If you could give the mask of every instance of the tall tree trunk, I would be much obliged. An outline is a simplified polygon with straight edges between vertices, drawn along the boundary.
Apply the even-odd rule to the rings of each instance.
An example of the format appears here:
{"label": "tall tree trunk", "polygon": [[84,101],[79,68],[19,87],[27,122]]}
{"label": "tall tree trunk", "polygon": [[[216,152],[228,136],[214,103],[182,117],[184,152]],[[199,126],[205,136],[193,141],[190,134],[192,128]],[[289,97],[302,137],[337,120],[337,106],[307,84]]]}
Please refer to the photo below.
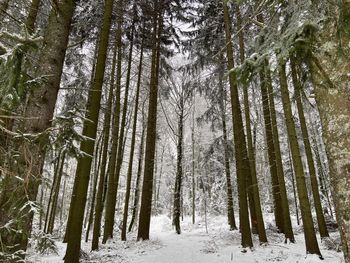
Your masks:
{"label": "tall tree trunk", "polygon": [[[75,7],[75,0],[68,0],[57,3],[57,9],[52,9],[49,17],[48,24],[44,38],[44,45],[40,57],[35,75],[38,77],[45,76],[45,80],[32,91],[27,106],[22,132],[25,134],[40,134],[47,130],[51,125],[51,120],[53,115],[60,83],[72,17]],[[6,176],[3,181],[3,185],[7,191],[3,193],[0,198],[0,225],[4,225],[12,219],[21,218],[17,225],[12,227],[21,231],[21,233],[1,233],[3,247],[10,247],[9,251],[26,250],[29,235],[31,231],[33,214],[28,206],[21,212],[23,216],[11,213],[17,211],[11,208],[17,207],[21,207],[26,204],[28,205],[28,201],[34,202],[36,198],[41,177],[48,137],[44,135],[31,142],[21,143],[21,147],[18,148],[19,152],[19,161],[15,172],[19,178],[23,178],[27,185],[22,185],[22,182],[18,182],[15,176]],[[13,202],[8,202],[8,200],[13,200]]]}
{"label": "tall tree trunk", "polygon": [[262,97],[263,111],[265,128],[265,132],[267,149],[269,166],[272,186],[272,191],[274,206],[275,223],[280,232],[284,232],[283,215],[282,204],[281,199],[280,186],[278,180],[277,170],[276,163],[276,155],[274,147],[273,132],[272,134],[271,116],[269,106],[269,100],[268,96],[266,76],[263,71],[260,74],[261,95]]}
{"label": "tall tree trunk", "polygon": [[[316,161],[318,174],[319,176],[320,188],[322,199],[324,199],[327,204],[328,208],[327,209],[327,213],[329,212],[331,217],[334,218],[333,211],[333,206],[334,202],[332,201],[331,200],[330,192],[329,190],[330,186],[328,178],[328,175],[322,163],[321,157],[320,154],[321,149],[319,148],[317,143],[316,140],[313,140],[314,147],[315,149],[314,150]],[[314,132],[312,132],[311,138],[315,138],[316,136]]]}
{"label": "tall tree trunk", "polygon": [[134,197],[134,203],[132,209],[132,217],[128,228],[128,232],[131,232],[132,229],[135,221],[136,221],[140,194],[140,184],[142,169],[143,158],[144,148],[145,130],[146,130],[144,118],[144,111],[142,108],[142,127],[141,140],[139,148],[138,166],[137,170],[137,174],[135,186]]}
{"label": "tall tree trunk", "polygon": [[63,188],[62,193],[62,195],[60,203],[60,223],[62,222],[62,218],[64,213],[63,214],[64,208],[65,195],[66,189],[66,180],[64,180]]}
{"label": "tall tree trunk", "polygon": [[94,80],[91,87],[87,104],[85,119],[83,126],[83,135],[86,139],[81,142],[80,149],[84,154],[78,161],[70,209],[71,219],[72,219],[68,228],[68,241],[65,259],[65,263],[78,263],[80,255],[81,239],[83,219],[90,176],[91,166],[98,123],[101,99],[101,94],[105,71],[107,52],[109,40],[111,22],[113,6],[113,0],[106,0],[105,5],[102,25],[99,40],[100,38]]}
{"label": "tall tree trunk", "polygon": [[[297,222],[298,227],[300,225],[299,212],[297,197],[296,189],[295,184],[295,179],[293,165],[292,157],[290,151],[290,149],[288,149],[288,155],[290,164],[291,174],[291,179],[293,191],[294,200],[295,210]],[[289,140],[288,141],[289,143]]]}
{"label": "tall tree trunk", "polygon": [[121,86],[122,64],[122,35],[123,13],[124,0],[119,0],[118,4],[117,13],[118,11],[117,20],[117,30],[115,39],[118,50],[117,61],[117,68],[116,91],[116,98],[114,114],[114,121],[112,135],[112,145],[109,163],[108,168],[108,185],[106,194],[105,217],[104,232],[103,239],[102,243],[106,243],[107,239],[112,237],[113,233],[113,229],[115,209],[119,177],[117,179],[116,168],[117,164],[118,150],[121,146],[117,144],[121,142],[119,135],[119,128],[121,132],[125,128],[119,124],[120,118],[120,112],[121,104],[120,106]]}
{"label": "tall tree trunk", "polygon": [[295,96],[298,112],[299,119],[301,127],[302,134],[307,161],[309,172],[314,202],[319,230],[321,238],[328,237],[329,236],[322,207],[321,202],[319,191],[318,183],[316,175],[315,164],[313,158],[311,146],[309,139],[309,135],[304,114],[304,111],[302,103],[302,89],[300,81],[297,74],[297,70],[294,59],[292,57],[290,61],[291,63],[291,72],[293,84],[294,86]]}
{"label": "tall tree trunk", "polygon": [[282,160],[282,156],[280,147],[278,129],[277,122],[277,118],[274,101],[274,95],[271,77],[271,74],[269,66],[268,61],[266,61],[265,68],[267,98],[268,100],[268,105],[271,118],[271,129],[273,138],[273,148],[275,156],[275,163],[278,180],[282,207],[283,213],[283,228],[286,240],[284,241],[287,242],[288,238],[293,244],[295,241],[292,226],[290,215],[289,203],[288,200],[286,187],[283,168]]}
{"label": "tall tree trunk", "polygon": [[163,171],[164,157],[165,145],[163,145],[162,148],[160,164],[160,167],[159,176],[157,190],[156,196],[156,200],[159,200],[160,192],[161,182]]}
{"label": "tall tree trunk", "polygon": [[226,111],[224,103],[224,98],[226,97],[224,93],[223,84],[223,80],[224,74],[223,69],[220,69],[219,89],[220,95],[220,103],[221,117],[223,137],[224,155],[226,182],[227,200],[227,209],[228,223],[230,227],[230,230],[234,230],[237,229],[236,223],[235,220],[233,202],[233,193],[231,180],[230,165],[228,146],[228,140],[226,122]]}
{"label": "tall tree trunk", "polygon": [[[238,185],[239,199],[240,228],[242,236],[241,244],[244,248],[253,246],[249,222],[249,217],[247,197],[246,179],[250,174],[249,160],[246,146],[246,142],[241,111],[236,78],[234,74],[230,74],[229,77],[230,90],[232,109],[232,114],[234,135],[234,139],[236,159],[236,169]],[[224,18],[226,42],[226,49],[228,66],[228,70],[232,70],[234,67],[234,61],[233,46],[231,40],[231,21],[227,4],[227,0],[223,0]]]}
{"label": "tall tree trunk", "polygon": [[[116,168],[115,172],[116,192],[117,193],[118,189],[118,185],[120,174],[121,169],[123,161],[124,149],[124,145],[126,140],[126,136],[124,136],[125,129],[124,128],[125,126],[128,130],[129,127],[126,127],[126,122],[128,106],[129,92],[130,85],[131,67],[133,48],[134,42],[133,37],[134,39],[134,32],[135,28],[133,23],[130,41],[129,53],[126,80],[123,108],[122,117],[120,127],[121,127],[120,131],[118,147]],[[105,243],[108,239],[113,237],[113,228],[115,219],[115,208],[116,194],[113,200],[107,198],[106,209],[106,213],[104,233],[103,242]],[[111,195],[107,196],[110,197]]]}
{"label": "tall tree trunk", "polygon": [[[114,46],[112,64],[111,77],[108,95],[107,105],[107,109],[104,118],[104,124],[103,131],[104,135],[101,166],[99,179],[96,200],[96,204],[94,208],[94,224],[93,229],[92,250],[97,250],[99,245],[99,240],[101,228],[102,215],[104,206],[103,204],[104,202],[103,198],[105,179],[106,181],[106,174],[108,170],[106,170],[108,153],[110,137],[110,130],[111,116],[113,105],[113,93],[115,86],[115,74],[117,62],[117,54],[120,50],[119,49],[120,42],[118,40],[121,33],[119,27],[115,35],[115,42]],[[115,92],[117,92],[116,101],[117,106],[119,103],[120,89]],[[119,109],[116,105],[116,110],[118,110],[118,112],[115,112],[117,121],[119,123]],[[113,131],[112,137],[112,141],[117,139],[118,133],[114,138],[115,132]],[[112,151],[115,147],[113,142],[111,156],[115,155],[115,151]],[[107,167],[110,168],[112,157]],[[112,172],[109,170],[109,176]],[[117,133],[119,129],[117,127]]]}
{"label": "tall tree trunk", "polygon": [[160,58],[160,40],[163,28],[163,1],[154,0],[154,6],[155,8],[153,18],[152,55],[151,77],[150,82],[149,105],[148,112],[147,129],[146,146],[144,166],[144,176],[142,190],[141,204],[139,220],[139,226],[137,240],[148,240],[149,238],[150,221],[151,217],[153,185],[154,162],[156,143],[157,110],[159,68]]}
{"label": "tall tree trunk", "polygon": [[174,192],[173,215],[173,225],[175,226],[175,230],[177,234],[181,234],[180,220],[181,208],[181,194],[183,172],[183,165],[182,161],[183,157],[183,132],[184,110],[184,98],[182,97],[181,96],[179,108],[180,112],[178,118],[178,132],[177,139],[178,137],[177,148],[177,159],[175,183]]}
{"label": "tall tree trunk", "polygon": [[195,214],[196,210],[196,206],[195,202],[196,196],[195,177],[195,95],[194,95],[193,99],[193,103],[192,122],[192,129],[191,133],[192,147],[192,224],[195,224],[195,220],[196,216]]}
{"label": "tall tree trunk", "polygon": [[[96,198],[98,190],[98,180],[100,176],[101,178],[102,170],[106,169],[102,166],[102,157],[105,146],[104,143],[105,143],[104,139],[106,135],[102,134],[97,142],[94,157],[95,157],[94,168],[94,177],[92,186],[90,192],[92,192],[90,207],[89,212],[88,221],[86,231],[85,242],[88,242],[89,238],[90,230],[94,220],[94,213],[95,203],[97,202]],[[111,110],[109,107],[106,111]],[[107,122],[107,120],[104,121]],[[85,225],[84,228],[86,227]]]}
{"label": "tall tree trunk", "polygon": [[[249,181],[250,185],[249,186],[248,192],[251,196],[250,199],[253,199],[254,210],[254,214],[251,213],[252,228],[254,234],[254,229],[258,232],[260,242],[265,243],[267,242],[267,238],[264,223],[263,217],[261,209],[261,205],[259,191],[257,176],[256,165],[253,142],[251,127],[250,116],[250,111],[248,91],[248,88],[245,84],[243,88],[244,100],[244,108],[246,127],[248,152],[248,156],[250,164],[250,171],[251,177]],[[236,5],[237,24],[237,28],[239,40],[240,59],[241,63],[244,63],[245,57],[244,32],[242,28],[241,14],[240,10],[239,5]]]}
{"label": "tall tree trunk", "polygon": [[41,209],[40,208],[39,217],[39,230],[42,230],[43,220],[44,211],[43,210],[43,202],[44,198],[46,195],[46,188],[44,192],[44,187],[41,186],[40,200],[39,201]]}
{"label": "tall tree trunk", "polygon": [[61,150],[58,154],[56,161],[54,165],[54,173],[53,178],[54,176],[51,186],[50,193],[47,205],[46,213],[45,218],[44,232],[48,234],[49,215],[50,217],[52,206],[51,207],[52,202],[54,193],[54,188],[57,180],[59,168],[58,168],[60,163],[62,151]]}
{"label": "tall tree trunk", "polygon": [[143,61],[143,43],[141,43],[140,57],[139,61],[140,59],[138,70],[138,75],[136,91],[135,105],[134,110],[133,129],[132,133],[130,151],[128,168],[127,175],[127,179],[125,196],[122,228],[121,235],[121,240],[126,241],[127,223],[129,208],[129,203],[131,187],[131,183],[133,168],[134,153],[136,138],[137,122],[139,103],[139,96],[140,92],[141,80],[143,69],[142,65]]}
{"label": "tall tree trunk", "polygon": [[288,86],[286,73],[285,68],[285,62],[278,61],[278,67],[279,77],[282,95],[283,108],[285,116],[287,128],[288,136],[290,141],[290,145],[292,156],[293,164],[295,171],[297,188],[299,200],[301,211],[302,220],[304,229],[304,233],[306,248],[307,253],[314,254],[318,254],[322,258],[321,254],[316,237],[311,211],[307,190],[304,171],[300,153],[299,146],[297,138],[295,125],[292,113],[291,102],[290,102]]}
{"label": "tall tree trunk", "polygon": [[52,199],[51,212],[50,214],[48,226],[47,233],[52,234],[53,232],[54,225],[57,207],[58,200],[60,187],[61,185],[62,178],[64,165],[66,154],[64,150],[63,149],[62,155],[60,158],[60,160],[58,168],[56,184],[54,186],[54,193]]}
{"label": "tall tree trunk", "polygon": [[158,163],[158,149],[156,146],[155,153],[155,161],[154,170],[153,187],[153,200],[152,205],[153,203],[152,215],[157,215],[157,210],[156,212],[157,206],[156,192],[157,186],[157,181]]}
{"label": "tall tree trunk", "polygon": [[[328,157],[333,198],[335,205],[335,211],[342,242],[342,249],[346,263],[350,263],[350,218],[349,214],[350,206],[350,155],[349,151],[350,143],[350,131],[349,127],[350,119],[349,78],[350,66],[349,59],[350,49],[349,45],[350,41],[350,32],[349,28],[350,14],[350,2],[347,0],[342,0],[336,5],[320,1],[330,9],[334,11],[331,16],[336,18],[327,20],[321,35],[320,48],[321,53],[311,57],[310,69],[314,76],[316,98],[320,114],[323,127],[323,135]],[[319,6],[319,1],[313,1],[315,6]]]}

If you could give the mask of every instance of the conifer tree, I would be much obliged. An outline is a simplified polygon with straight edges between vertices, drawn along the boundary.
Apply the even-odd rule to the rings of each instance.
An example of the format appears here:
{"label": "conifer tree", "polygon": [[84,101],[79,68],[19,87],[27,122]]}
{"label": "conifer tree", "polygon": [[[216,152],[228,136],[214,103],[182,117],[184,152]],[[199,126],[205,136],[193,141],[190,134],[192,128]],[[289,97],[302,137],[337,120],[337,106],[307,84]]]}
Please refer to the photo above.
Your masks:
{"label": "conifer tree", "polygon": [[[68,222],[67,232],[67,248],[65,258],[65,262],[70,263],[79,262],[82,230],[85,207],[90,176],[91,166],[98,123],[99,112],[100,110],[101,93],[104,78],[108,45],[109,43],[109,36],[111,24],[113,5],[114,0],[106,0],[105,5],[104,14],[100,34],[99,45],[96,63],[96,68],[94,77],[89,94],[83,130],[83,135],[86,139],[81,142],[80,148],[82,155],[78,160],[78,162],[74,184],[72,198],[70,208],[70,215],[71,221]],[[74,228],[74,235],[72,232]]]}
{"label": "conifer tree", "polygon": [[[234,134],[235,153],[236,161],[236,169],[238,185],[239,199],[239,205],[240,229],[242,237],[241,244],[244,248],[253,246],[249,222],[249,218],[246,183],[247,177],[251,176],[250,171],[248,155],[246,146],[246,142],[241,111],[236,78],[234,74],[229,75],[230,92],[232,108],[232,114]],[[227,0],[223,0],[225,30],[226,42],[226,49],[228,66],[228,70],[234,69],[234,62],[233,49],[231,39],[231,22]]]}
{"label": "conifer tree", "polygon": [[[37,195],[43,168],[48,136],[47,129],[51,127],[51,120],[53,116],[63,68],[63,64],[67,47],[72,18],[75,8],[75,0],[57,2],[57,9],[53,8],[51,9],[41,51],[39,57],[38,67],[36,68],[35,75],[39,78],[43,77],[43,81],[36,86],[31,92],[26,105],[26,110],[23,123],[21,123],[21,132],[27,134],[31,134],[33,139],[28,142],[23,142],[18,149],[18,164],[15,172],[19,179],[28,174],[27,183],[26,187],[22,186],[22,181],[18,183],[15,176],[6,176],[2,184],[3,189],[8,189],[1,193],[0,202],[0,224],[5,225],[11,218],[15,219],[16,225],[14,229],[22,230],[20,232],[1,234],[4,247],[11,247],[10,251],[26,250],[27,245],[32,226],[33,213],[31,206],[35,200]],[[10,214],[23,206],[27,208],[19,210],[20,214]],[[28,21],[34,21],[35,14]],[[36,157],[28,160],[27,156]],[[15,191],[8,191],[14,187]],[[19,143],[15,142],[13,148]]]}
{"label": "conifer tree", "polygon": [[295,170],[296,182],[300,206],[302,219],[304,228],[304,233],[306,248],[307,253],[314,254],[318,254],[322,258],[321,252],[320,252],[316,236],[312,218],[311,210],[306,184],[304,170],[301,158],[294,120],[292,115],[291,104],[289,94],[287,79],[285,68],[286,68],[285,62],[279,61],[278,67],[279,73],[279,78],[281,87],[283,107],[286,121],[288,135],[290,142],[290,147],[292,155],[293,165]]}

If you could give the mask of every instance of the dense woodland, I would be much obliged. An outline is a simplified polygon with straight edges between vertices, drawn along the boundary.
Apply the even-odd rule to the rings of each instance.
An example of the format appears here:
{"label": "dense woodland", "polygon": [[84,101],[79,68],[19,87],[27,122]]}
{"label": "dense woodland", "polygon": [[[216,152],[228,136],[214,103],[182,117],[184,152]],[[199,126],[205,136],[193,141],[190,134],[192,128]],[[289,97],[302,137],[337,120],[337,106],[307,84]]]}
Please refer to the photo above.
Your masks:
{"label": "dense woodland", "polygon": [[[161,215],[171,218],[174,233],[184,236],[183,221],[187,216],[193,225],[204,218],[206,232],[212,218],[225,216],[225,226],[239,241],[241,253],[254,257],[254,248],[272,245],[271,233],[283,238],[282,245],[292,249],[298,235],[303,235],[304,255],[315,254],[318,261],[323,259],[323,246],[338,243],[334,249],[342,251],[343,262],[350,263],[350,0],[258,0],[187,0],[0,0],[0,262],[25,262],[36,244],[36,249],[42,252],[54,251],[57,243],[66,244],[63,262],[72,263],[87,259],[89,251],[98,251],[113,240],[133,240],[143,242],[152,238],[151,220]],[[81,249],[86,241],[90,249]]]}

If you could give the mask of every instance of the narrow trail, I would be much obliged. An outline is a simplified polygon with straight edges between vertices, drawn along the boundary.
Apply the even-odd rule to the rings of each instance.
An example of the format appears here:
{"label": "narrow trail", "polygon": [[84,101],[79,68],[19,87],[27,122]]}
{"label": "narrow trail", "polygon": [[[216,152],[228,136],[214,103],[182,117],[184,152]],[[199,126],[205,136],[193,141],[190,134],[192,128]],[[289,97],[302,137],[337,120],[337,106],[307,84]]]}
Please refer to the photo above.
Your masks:
{"label": "narrow trail", "polygon": [[[208,257],[211,259],[209,262],[214,262],[215,256],[208,254],[204,252],[206,248],[205,246],[206,241],[209,242],[210,238],[206,235],[201,235],[198,233],[184,233],[180,235],[173,233],[158,233],[153,237],[159,240],[162,245],[162,247],[157,250],[152,251],[152,253],[148,253],[140,258],[136,259],[135,263],[142,263],[146,262],[155,263],[164,263],[166,258],[166,263],[175,263],[186,262],[190,263],[203,262],[208,262]],[[220,260],[217,262],[221,262]]]}

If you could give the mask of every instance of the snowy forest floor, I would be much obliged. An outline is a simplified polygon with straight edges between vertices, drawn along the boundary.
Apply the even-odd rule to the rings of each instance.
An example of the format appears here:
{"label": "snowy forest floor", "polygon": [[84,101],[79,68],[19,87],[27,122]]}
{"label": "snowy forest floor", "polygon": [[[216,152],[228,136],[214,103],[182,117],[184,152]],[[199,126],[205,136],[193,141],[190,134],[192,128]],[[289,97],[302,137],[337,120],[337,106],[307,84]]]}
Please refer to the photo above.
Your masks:
{"label": "snowy forest floor", "polygon": [[[285,244],[283,236],[268,228],[267,232],[269,243],[264,245],[259,245],[257,237],[254,237],[254,249],[243,253],[240,244],[240,235],[239,231],[229,231],[225,217],[210,217],[208,220],[208,234],[206,230],[204,219],[199,218],[196,224],[192,225],[190,217],[186,217],[182,223],[182,234],[178,236],[172,228],[170,219],[166,216],[162,216],[152,217],[151,224],[150,241],[136,242],[136,232],[129,233],[128,241],[123,242],[118,239],[120,235],[119,231],[115,233],[115,240],[111,240],[104,245],[100,245],[100,250],[96,252],[90,252],[90,243],[82,242],[82,248],[85,253],[82,262],[87,263],[111,262],[118,263],[221,263],[230,262],[245,263],[268,262],[309,263],[317,262],[330,263],[339,263],[344,262],[342,253],[326,249],[330,246],[319,240],[321,250],[324,260],[320,260],[316,255],[305,255],[304,238],[301,227],[294,227],[296,242],[295,244]],[[44,255],[37,254],[33,249],[29,252],[28,261],[38,263],[51,262],[49,263],[63,262],[62,259],[65,252],[65,246],[59,239],[56,243],[58,250],[58,254]],[[338,240],[339,236],[337,232],[333,232],[329,242],[334,242],[331,240]]]}

